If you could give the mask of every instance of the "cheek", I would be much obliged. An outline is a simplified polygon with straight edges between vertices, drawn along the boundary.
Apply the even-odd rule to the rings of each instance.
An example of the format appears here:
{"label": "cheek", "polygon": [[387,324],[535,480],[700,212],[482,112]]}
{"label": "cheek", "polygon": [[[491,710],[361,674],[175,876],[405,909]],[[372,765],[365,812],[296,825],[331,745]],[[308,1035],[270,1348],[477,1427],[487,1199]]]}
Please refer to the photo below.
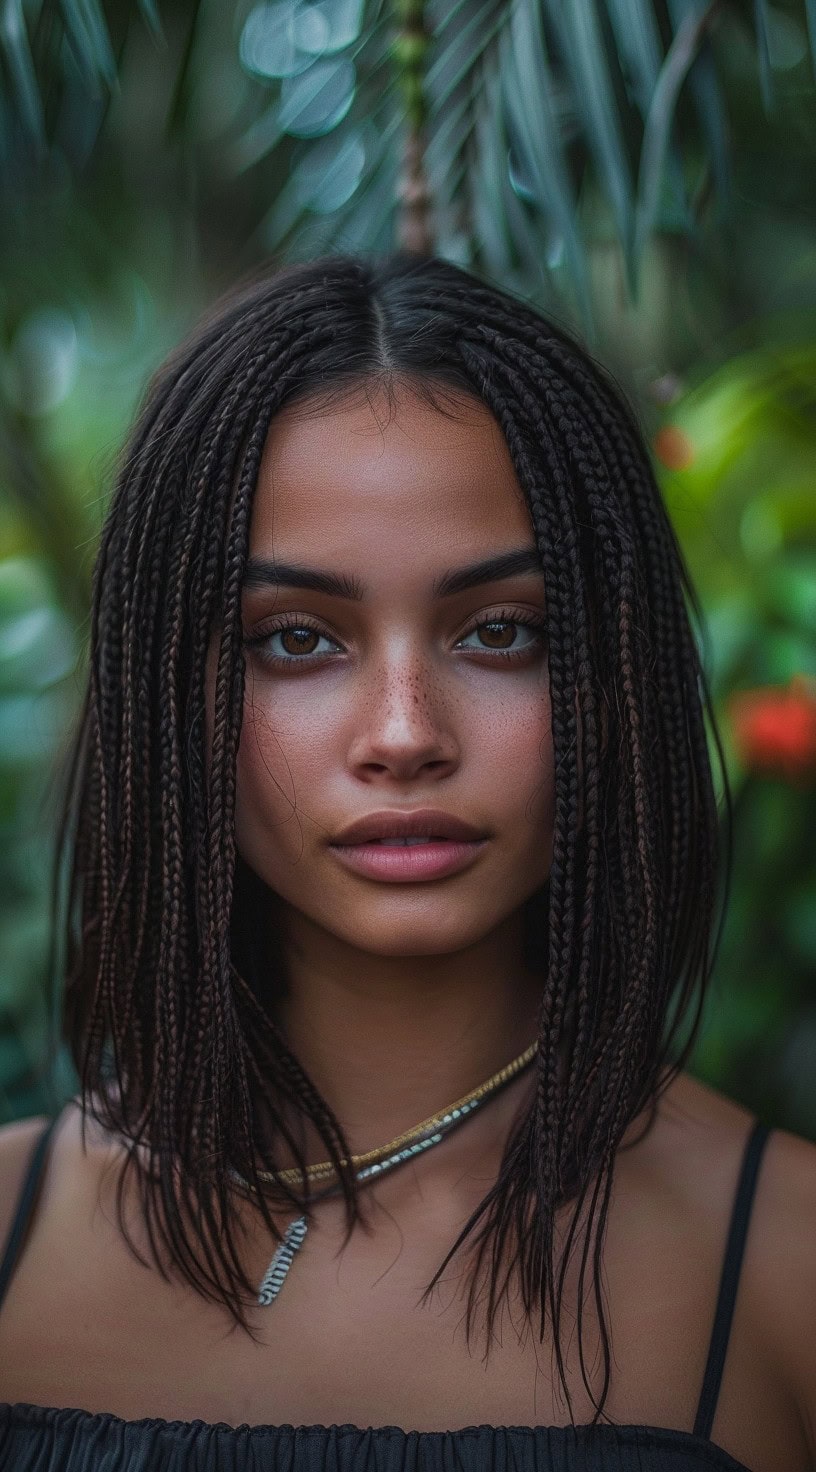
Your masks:
{"label": "cheek", "polygon": [[262,864],[267,871],[277,856],[284,866],[302,855],[305,821],[320,826],[321,794],[332,766],[326,722],[316,715],[290,723],[279,714],[274,721],[264,703],[246,701],[237,758],[237,787],[235,817],[236,842],[243,857],[250,863]]}
{"label": "cheek", "polygon": [[491,785],[498,785],[527,798],[543,786],[549,788],[553,778],[553,762],[550,697],[547,685],[539,684],[524,694],[519,692],[514,699],[498,694],[491,700],[473,707],[468,725],[474,743],[473,748],[474,763],[483,773],[490,774]]}
{"label": "cheek", "polygon": [[250,811],[260,806],[281,813],[289,812],[302,789],[302,780],[316,758],[310,743],[311,729],[306,725],[299,731],[297,740],[292,740],[281,732],[279,723],[274,724],[264,706],[245,704],[237,761],[238,789],[244,809]]}

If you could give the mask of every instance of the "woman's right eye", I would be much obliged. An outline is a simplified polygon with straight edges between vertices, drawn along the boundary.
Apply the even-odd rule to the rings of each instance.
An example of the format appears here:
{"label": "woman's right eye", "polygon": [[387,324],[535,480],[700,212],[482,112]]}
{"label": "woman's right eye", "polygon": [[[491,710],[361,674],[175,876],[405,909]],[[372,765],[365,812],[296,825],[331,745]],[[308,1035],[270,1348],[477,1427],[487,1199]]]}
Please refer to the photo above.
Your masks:
{"label": "woman's right eye", "polygon": [[[248,646],[257,650],[261,659],[271,665],[281,666],[307,663],[311,658],[338,651],[339,646],[320,630],[303,619],[299,619],[253,636],[245,641]],[[332,646],[331,650],[318,648],[321,641]],[[273,640],[279,641],[276,647]]]}

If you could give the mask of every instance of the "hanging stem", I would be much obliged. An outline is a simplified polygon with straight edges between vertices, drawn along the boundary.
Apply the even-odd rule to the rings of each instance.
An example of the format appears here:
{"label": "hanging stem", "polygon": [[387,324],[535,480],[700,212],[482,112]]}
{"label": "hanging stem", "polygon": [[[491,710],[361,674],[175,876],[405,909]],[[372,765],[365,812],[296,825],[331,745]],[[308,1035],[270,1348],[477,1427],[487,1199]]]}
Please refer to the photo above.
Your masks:
{"label": "hanging stem", "polygon": [[425,165],[425,144],[424,133],[427,116],[427,108],[423,86],[424,65],[429,39],[424,23],[424,0],[396,0],[395,6],[398,28],[392,49],[403,105],[406,124],[400,174],[398,185],[397,241],[399,248],[413,252],[431,254],[434,248],[431,220],[431,201]]}

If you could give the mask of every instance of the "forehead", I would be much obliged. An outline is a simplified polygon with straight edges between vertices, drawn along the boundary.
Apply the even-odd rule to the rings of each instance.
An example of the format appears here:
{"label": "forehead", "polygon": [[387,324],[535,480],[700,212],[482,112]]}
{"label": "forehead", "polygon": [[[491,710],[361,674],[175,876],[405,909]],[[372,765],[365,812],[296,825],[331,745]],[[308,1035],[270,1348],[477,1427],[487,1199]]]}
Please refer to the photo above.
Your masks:
{"label": "forehead", "polygon": [[480,400],[447,390],[444,414],[406,385],[387,395],[381,387],[357,392],[329,407],[306,403],[284,408],[272,421],[261,465],[252,511],[250,553],[257,554],[329,556],[408,553],[444,561],[452,543],[477,549],[531,538],[530,517],[504,437],[495,418]]}

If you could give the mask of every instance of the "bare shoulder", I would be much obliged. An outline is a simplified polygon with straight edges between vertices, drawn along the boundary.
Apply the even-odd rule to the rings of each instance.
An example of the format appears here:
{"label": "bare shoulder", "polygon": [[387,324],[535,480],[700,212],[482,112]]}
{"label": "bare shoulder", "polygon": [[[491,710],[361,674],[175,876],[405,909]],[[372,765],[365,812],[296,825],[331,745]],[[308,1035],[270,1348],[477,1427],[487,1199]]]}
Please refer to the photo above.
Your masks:
{"label": "bare shoulder", "polygon": [[[80,1175],[87,1177],[95,1174],[111,1161],[115,1152],[98,1127],[88,1120],[83,1132],[83,1117],[77,1101],[72,1099],[62,1109],[50,1142],[46,1174],[52,1184],[55,1176],[77,1181]],[[12,1122],[0,1127],[0,1245],[7,1240],[27,1173],[38,1143],[49,1122],[49,1116],[39,1115]]]}
{"label": "bare shoulder", "polygon": [[[740,1285],[743,1311],[757,1325],[769,1355],[798,1410],[811,1455],[816,1457],[816,1143],[783,1129],[770,1127],[756,1183]],[[681,1190],[702,1209],[704,1201],[714,1202],[722,1222],[730,1217],[735,1187],[755,1118],[747,1109],[688,1074],[680,1074],[660,1102],[661,1130],[655,1131],[655,1149],[661,1152],[660,1170],[670,1170]]]}
{"label": "bare shoulder", "polygon": [[32,1156],[41,1135],[48,1123],[48,1116],[34,1116],[0,1126],[0,1247],[7,1241],[11,1228],[19,1198]]}
{"label": "bare shoulder", "polygon": [[816,1144],[784,1130],[775,1128],[768,1142],[755,1204],[755,1258],[760,1270],[753,1275],[752,1291],[801,1415],[810,1452],[816,1461]]}

